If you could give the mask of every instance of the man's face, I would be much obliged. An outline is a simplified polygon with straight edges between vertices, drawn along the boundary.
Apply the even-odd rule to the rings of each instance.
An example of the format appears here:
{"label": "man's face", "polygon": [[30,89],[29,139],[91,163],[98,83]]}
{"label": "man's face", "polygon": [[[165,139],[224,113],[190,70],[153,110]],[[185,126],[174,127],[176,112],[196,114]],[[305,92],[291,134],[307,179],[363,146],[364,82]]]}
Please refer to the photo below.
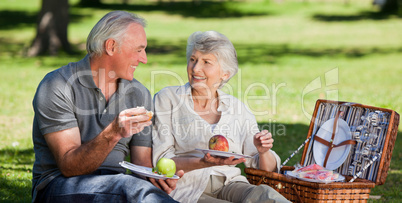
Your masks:
{"label": "man's face", "polygon": [[133,78],[134,72],[137,67],[140,63],[147,64],[147,58],[145,50],[147,43],[146,34],[144,29],[140,24],[133,23],[128,27],[127,31],[123,37],[121,43],[117,49],[118,51],[115,53],[113,63],[113,68],[112,70],[116,72],[116,77],[131,81]]}

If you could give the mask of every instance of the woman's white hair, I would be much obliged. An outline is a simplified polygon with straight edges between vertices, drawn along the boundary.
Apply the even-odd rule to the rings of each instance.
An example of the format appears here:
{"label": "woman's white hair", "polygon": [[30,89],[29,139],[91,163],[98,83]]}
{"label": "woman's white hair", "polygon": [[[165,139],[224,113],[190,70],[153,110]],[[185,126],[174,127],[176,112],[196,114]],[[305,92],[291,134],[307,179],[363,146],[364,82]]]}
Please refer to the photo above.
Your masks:
{"label": "woman's white hair", "polygon": [[142,18],[134,14],[124,11],[113,11],[108,13],[101,19],[99,21],[93,28],[89,34],[87,40],[86,48],[88,53],[91,57],[94,56],[100,56],[105,50],[104,44],[106,40],[112,38],[116,40],[119,46],[121,45],[121,41],[129,25],[133,23],[136,23],[140,25],[145,28],[147,22]]}
{"label": "woman's white hair", "polygon": [[233,45],[228,38],[224,35],[218,32],[214,31],[209,31],[203,32],[197,31],[190,35],[188,39],[186,52],[187,64],[192,56],[193,51],[199,51],[206,54],[212,54],[216,57],[221,68],[224,73],[228,73],[229,77],[225,80],[222,81],[219,87],[220,88],[230,80],[238,71],[238,67],[237,54],[235,49]]}

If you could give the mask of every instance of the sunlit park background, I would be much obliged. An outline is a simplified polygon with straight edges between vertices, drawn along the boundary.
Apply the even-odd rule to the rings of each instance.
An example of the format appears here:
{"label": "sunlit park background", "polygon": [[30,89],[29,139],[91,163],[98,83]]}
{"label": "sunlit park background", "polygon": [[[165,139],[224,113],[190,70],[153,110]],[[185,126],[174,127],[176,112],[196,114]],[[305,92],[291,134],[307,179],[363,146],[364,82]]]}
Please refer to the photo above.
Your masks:
{"label": "sunlit park background", "polygon": [[[86,38],[90,30],[103,15],[112,10],[125,10],[139,14],[147,20],[148,24],[146,30],[148,38],[148,63],[137,68],[134,77],[143,83],[154,94],[165,86],[182,85],[187,81],[185,51],[187,36],[196,31],[216,30],[226,35],[233,43],[238,52],[240,71],[223,90],[239,98],[254,112],[261,127],[272,131],[275,141],[274,150],[281,156],[282,160],[286,159],[306,138],[312,112],[317,99],[326,99],[361,103],[368,105],[392,109],[402,114],[402,26],[401,11],[382,11],[377,7],[372,5],[373,0],[256,0],[210,1],[196,0],[192,1],[164,0],[101,0],[98,6],[80,5],[78,0],[70,0],[68,32],[68,39],[71,46],[71,53],[61,50],[52,55],[45,53],[39,56],[27,57],[28,51],[36,34],[37,17],[41,7],[41,0],[0,0],[0,195],[0,202],[29,202],[34,155],[31,134],[33,115],[31,102],[37,86],[46,73],[70,62],[80,60],[85,54],[85,46]],[[372,189],[370,202],[402,202],[402,156],[401,127],[400,127],[386,184]],[[287,165],[295,165],[301,158],[299,153]]]}

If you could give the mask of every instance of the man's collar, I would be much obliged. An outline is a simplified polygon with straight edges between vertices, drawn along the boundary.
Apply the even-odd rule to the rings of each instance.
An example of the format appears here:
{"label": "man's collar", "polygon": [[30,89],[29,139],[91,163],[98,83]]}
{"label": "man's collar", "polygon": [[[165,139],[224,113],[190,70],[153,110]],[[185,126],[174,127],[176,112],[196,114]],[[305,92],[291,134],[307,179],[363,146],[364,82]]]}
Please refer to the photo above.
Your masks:
{"label": "man's collar", "polygon": [[89,55],[86,55],[84,58],[77,63],[77,71],[76,71],[79,82],[84,86],[88,88],[99,88],[95,85],[94,80],[92,75],[92,71],[90,65],[90,59]]}

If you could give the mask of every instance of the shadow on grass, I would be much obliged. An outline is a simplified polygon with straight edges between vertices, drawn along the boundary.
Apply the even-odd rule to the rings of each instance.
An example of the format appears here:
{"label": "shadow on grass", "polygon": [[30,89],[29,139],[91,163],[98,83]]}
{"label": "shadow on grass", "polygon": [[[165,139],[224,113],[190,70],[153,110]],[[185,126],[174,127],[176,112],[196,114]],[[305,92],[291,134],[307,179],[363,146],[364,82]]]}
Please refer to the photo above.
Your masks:
{"label": "shadow on grass", "polygon": [[[261,44],[257,45],[247,44],[238,44],[234,44],[237,52],[239,64],[244,64],[246,63],[258,65],[263,64],[276,64],[278,59],[278,58],[286,56],[302,56],[318,58],[319,57],[335,57],[358,58],[372,55],[373,54],[388,54],[402,52],[402,46],[398,48],[375,48],[377,47],[369,48],[356,47],[334,48],[295,48],[290,46],[290,44]],[[162,44],[155,39],[149,39],[148,42],[147,52],[151,59],[148,63],[159,63],[169,65],[186,64],[186,41],[183,40],[177,43],[173,44],[166,43]],[[157,57],[165,55],[170,55],[162,58],[165,61],[159,61],[161,57]]]}
{"label": "shadow on grass", "polygon": [[234,44],[235,47],[238,53],[238,59],[239,63],[265,64],[267,63],[272,64],[276,63],[277,57],[288,56],[292,56],[323,57],[335,57],[358,58],[368,56],[372,54],[384,54],[397,53],[402,51],[402,47],[396,48],[375,48],[377,47],[370,48],[352,47],[330,48],[296,48],[290,47],[290,44],[264,44],[256,45],[238,44]]}
{"label": "shadow on grass", "polygon": [[[70,23],[74,22],[78,22],[85,18],[91,16],[83,14],[77,9],[90,7],[95,9],[116,10],[143,11],[149,12],[150,11],[161,11],[175,15],[181,15],[185,17],[208,18],[221,18],[234,17],[257,16],[268,15],[268,12],[260,11],[245,11],[232,6],[238,3],[235,2],[211,1],[200,1],[196,2],[194,1],[182,2],[179,1],[175,2],[161,2],[154,4],[131,4],[129,5],[120,3],[108,4],[103,4],[91,6],[86,6],[74,5],[70,7]],[[35,12],[31,12],[11,10],[0,10],[0,30],[13,29],[27,27],[35,27],[37,23],[39,11]]]}
{"label": "shadow on grass", "polygon": [[[328,56],[357,58],[367,56],[371,54],[386,54],[398,52],[402,52],[402,47],[396,48],[372,48],[352,47],[330,48],[297,48],[291,47],[291,44],[283,43],[285,44],[261,44],[257,45],[243,44],[235,44],[238,54],[238,60],[240,64],[244,63],[259,64],[275,64],[279,57],[290,55],[306,56],[311,57],[326,57]],[[105,4],[94,7],[102,9],[113,10],[154,11],[163,11],[172,14],[179,14],[188,17],[210,18],[231,17],[240,17],[258,15],[269,15],[269,13],[257,11],[247,11],[238,9],[231,5],[237,2],[206,1],[192,2],[194,1],[182,2],[177,2],[163,2],[152,4],[143,4],[139,5],[133,4],[128,5],[122,4]],[[155,39],[150,38],[149,41],[147,51],[150,56],[155,55],[157,60],[150,60],[150,63],[157,63],[169,65],[186,64],[185,54],[186,42],[184,40],[174,44],[162,43]],[[36,24],[36,14],[32,12],[1,10],[0,15],[0,30],[27,27],[34,27]],[[312,18],[322,21],[347,21],[367,19],[382,19],[387,18],[391,15],[372,12],[364,12],[360,14],[347,16],[342,16],[322,14],[317,14]],[[27,47],[29,42],[16,42],[10,37],[0,38],[0,55],[4,54],[14,56],[24,55],[24,51]],[[81,6],[76,5],[71,8],[70,13],[70,22],[77,22],[85,18],[90,17],[90,15],[80,13]],[[87,53],[77,45],[71,44],[75,54],[70,56],[76,56],[79,58]],[[67,54],[61,52],[59,58]]]}
{"label": "shadow on grass", "polygon": [[394,18],[402,18],[402,16],[397,13],[399,12],[392,11],[388,12],[384,12],[378,11],[379,12],[371,11],[363,11],[359,13],[354,15],[341,15],[321,14],[316,14],[312,16],[313,19],[318,21],[331,22],[344,22],[351,21],[370,20],[384,20]]}
{"label": "shadow on grass", "polygon": [[172,53],[177,55],[181,57],[182,56],[186,56],[186,49],[187,41],[183,40],[180,41],[173,44],[166,43],[162,44],[156,39],[151,38],[149,39],[148,40],[148,45],[146,49],[147,54],[172,54]]}
{"label": "shadow on grass", "polygon": [[[34,150],[32,149],[23,149],[11,148],[8,148],[0,150],[0,161],[14,166],[19,165],[30,165],[32,166],[34,162]],[[1,166],[1,168],[4,168],[4,166]]]}
{"label": "shadow on grass", "polygon": [[[273,135],[274,141],[274,147],[272,148],[278,155],[281,159],[282,162],[286,160],[303,142],[307,137],[309,126],[304,124],[296,123],[297,124],[276,123],[258,123],[260,131],[264,129],[269,131]],[[301,149],[298,154],[293,157],[286,165],[291,166],[295,164],[300,162],[302,156],[303,149]]]}
{"label": "shadow on grass", "polygon": [[[0,8],[0,30],[11,30],[15,29],[15,30],[27,28],[34,28],[37,24],[38,12],[27,12],[21,11],[1,10]],[[25,46],[29,46],[33,39],[27,39],[27,41],[21,42],[17,42],[13,40],[12,36],[8,37],[4,37],[0,38],[0,44],[3,46],[0,46],[0,55],[5,54],[13,56],[20,55],[26,55],[27,48],[29,48]],[[88,15],[74,14],[70,10],[70,22],[79,22],[82,18],[88,17]],[[68,56],[75,56],[80,54],[79,50],[77,45],[72,44],[72,53]],[[59,56],[67,54],[62,51],[61,50]]]}
{"label": "shadow on grass", "polygon": [[145,11],[162,11],[171,14],[177,15],[181,15],[185,17],[206,18],[222,18],[235,17],[256,16],[269,15],[269,12],[257,11],[245,11],[232,6],[237,4],[236,2],[216,1],[172,1],[166,2],[158,1],[157,3],[144,5],[145,4],[111,4],[89,5],[81,6],[83,5],[76,5],[76,7],[88,7],[100,9],[115,10]]}
{"label": "shadow on grass", "polygon": [[[239,44],[235,43],[234,45],[237,51],[239,64],[251,64],[255,65],[268,64],[276,64],[279,58],[287,56],[298,56],[313,57],[316,59],[320,57],[358,58],[365,57],[375,54],[383,54],[383,55],[402,52],[402,47],[391,48],[371,47],[373,48],[355,47],[325,48],[316,47],[312,48],[302,48],[292,47],[291,44],[260,44],[256,45],[250,44]],[[186,65],[186,41],[182,40],[174,43],[166,42],[161,42],[154,38],[149,38],[148,43],[147,52],[150,64],[179,65]],[[22,50],[26,48],[23,43],[15,42],[3,37],[0,41],[2,45],[0,48],[0,56],[5,55],[18,56],[23,55]],[[77,53],[73,55],[67,55],[66,53],[62,53],[54,60],[43,60],[39,57],[37,57],[41,64],[57,68],[69,62],[64,62],[60,65],[61,58],[65,57],[66,59],[72,57],[79,61],[86,54],[86,50],[78,50],[77,46],[73,45]]]}
{"label": "shadow on grass", "polygon": [[1,187],[0,192],[0,202],[31,202],[31,189],[32,185],[31,178],[31,173],[34,160],[34,153],[33,149],[27,149],[9,148],[5,149],[0,149],[0,183]]}
{"label": "shadow on grass", "polygon": [[[1,10],[0,8],[0,30],[16,29],[20,28],[35,27],[37,23],[39,10],[38,12],[26,12],[22,11],[6,10]],[[82,21],[81,20],[86,17],[91,17],[87,15],[77,14],[70,11],[70,23]]]}
{"label": "shadow on grass", "polygon": [[1,10],[0,15],[0,30],[13,29],[24,27],[32,26],[36,24],[37,18],[37,13],[29,12],[19,11]]}
{"label": "shadow on grass", "polygon": [[16,180],[16,179],[11,180],[8,178],[0,177],[0,183],[1,187],[0,192],[0,202],[31,202],[32,200],[31,193],[31,189],[32,185],[31,180],[25,179],[20,179]]}

